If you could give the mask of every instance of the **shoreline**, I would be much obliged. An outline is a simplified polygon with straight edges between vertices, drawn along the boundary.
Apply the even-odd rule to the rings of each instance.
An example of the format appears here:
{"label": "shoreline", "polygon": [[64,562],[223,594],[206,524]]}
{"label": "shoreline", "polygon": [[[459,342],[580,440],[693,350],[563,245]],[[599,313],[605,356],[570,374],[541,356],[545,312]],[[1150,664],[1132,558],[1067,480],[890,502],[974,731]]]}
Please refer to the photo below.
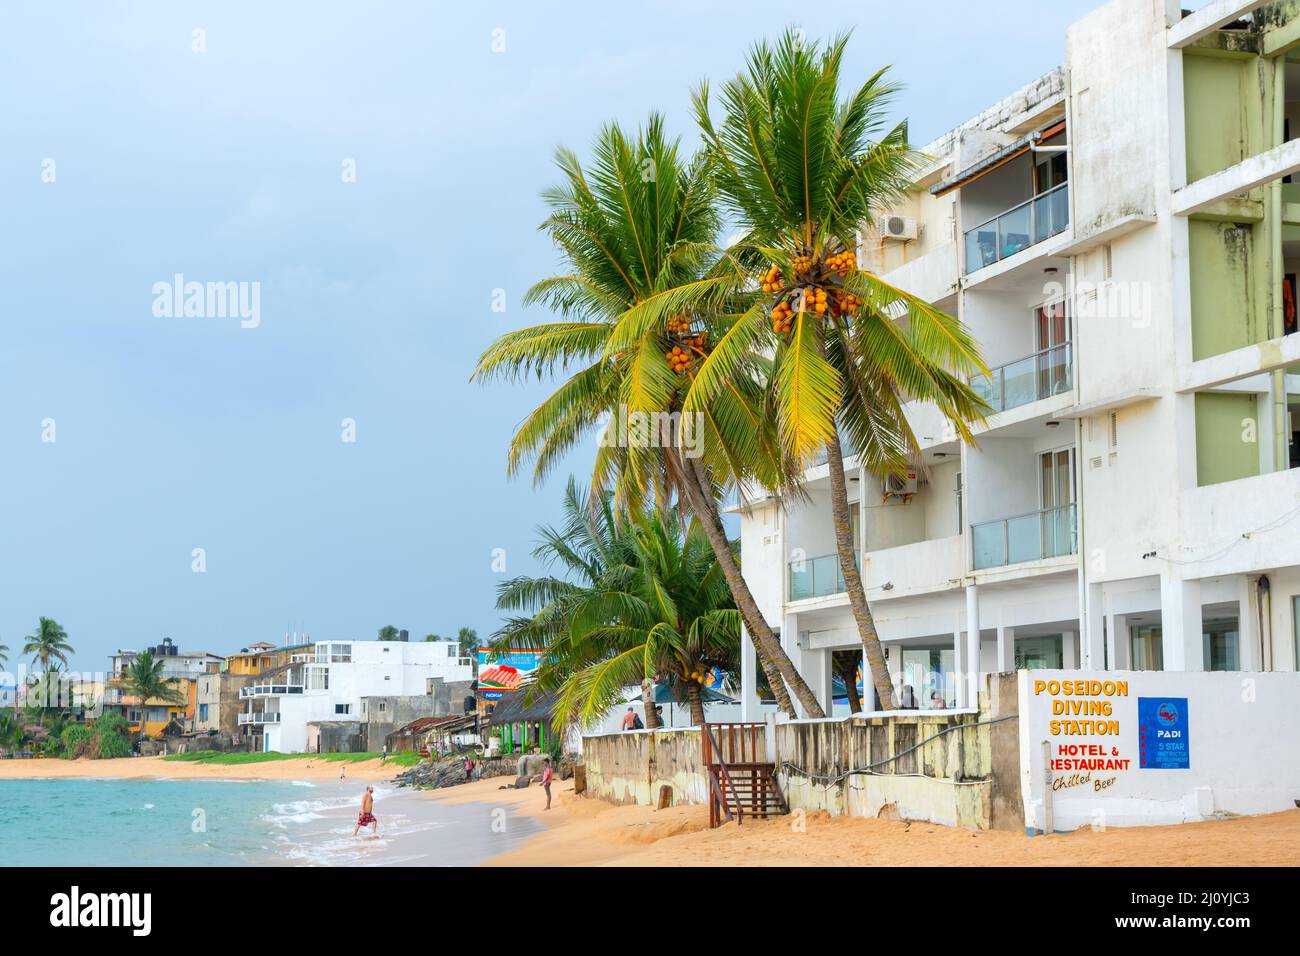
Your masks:
{"label": "shoreline", "polygon": [[[708,830],[705,806],[674,806],[658,812],[648,807],[618,805],[574,794],[572,779],[557,782],[550,812],[539,785],[516,791],[506,777],[495,777],[434,791],[397,787],[402,767],[380,766],[378,759],[346,764],[346,780],[338,783],[339,763],[308,757],[239,765],[210,765],[142,757],[95,761],[49,759],[0,762],[0,779],[226,780],[303,781],[319,785],[375,784],[384,797],[377,801],[382,840],[349,842],[343,832],[356,811],[349,805],[325,810],[322,826],[333,826],[334,859],[303,860],[338,865],[624,866],[762,866],[779,865],[886,866],[1300,866],[1300,810],[1168,826],[1120,828],[1031,837],[1018,832],[961,830],[930,823],[829,816],[823,813],[783,817]],[[318,796],[334,794],[333,785]]]}
{"label": "shoreline", "polygon": [[64,778],[97,779],[215,779],[283,781],[302,780],[310,782],[338,780],[340,767],[346,767],[346,779],[370,783],[391,781],[400,768],[390,765],[381,768],[379,759],[343,763],[310,757],[274,760],[257,763],[223,765],[183,761],[168,761],[159,756],[92,760],[83,758],[68,760],[56,758],[8,759],[0,760],[0,779],[60,779]]}

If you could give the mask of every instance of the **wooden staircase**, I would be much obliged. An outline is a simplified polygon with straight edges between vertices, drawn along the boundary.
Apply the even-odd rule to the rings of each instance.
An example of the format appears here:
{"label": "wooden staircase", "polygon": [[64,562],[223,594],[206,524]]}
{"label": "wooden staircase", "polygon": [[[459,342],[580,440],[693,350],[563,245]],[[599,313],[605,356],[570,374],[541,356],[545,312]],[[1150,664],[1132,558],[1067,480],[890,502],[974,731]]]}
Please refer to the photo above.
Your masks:
{"label": "wooden staircase", "polygon": [[702,763],[708,776],[710,828],[715,828],[734,818],[739,826],[746,814],[761,818],[788,813],[788,809],[777,783],[774,764],[766,761],[766,726],[762,723],[705,723],[701,729]]}

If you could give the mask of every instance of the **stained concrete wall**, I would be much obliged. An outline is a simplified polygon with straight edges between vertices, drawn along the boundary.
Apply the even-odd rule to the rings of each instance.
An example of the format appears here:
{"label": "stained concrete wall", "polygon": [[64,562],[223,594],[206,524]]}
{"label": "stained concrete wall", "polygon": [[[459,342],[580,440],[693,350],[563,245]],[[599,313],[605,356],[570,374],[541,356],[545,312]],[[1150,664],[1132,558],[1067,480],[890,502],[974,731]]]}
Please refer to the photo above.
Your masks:
{"label": "stained concrete wall", "polygon": [[583,737],[583,761],[586,767],[587,790],[593,796],[619,804],[655,805],[661,785],[672,787],[674,804],[704,804],[707,798],[707,777],[703,770],[699,729],[689,729],[662,731],[632,731]]}

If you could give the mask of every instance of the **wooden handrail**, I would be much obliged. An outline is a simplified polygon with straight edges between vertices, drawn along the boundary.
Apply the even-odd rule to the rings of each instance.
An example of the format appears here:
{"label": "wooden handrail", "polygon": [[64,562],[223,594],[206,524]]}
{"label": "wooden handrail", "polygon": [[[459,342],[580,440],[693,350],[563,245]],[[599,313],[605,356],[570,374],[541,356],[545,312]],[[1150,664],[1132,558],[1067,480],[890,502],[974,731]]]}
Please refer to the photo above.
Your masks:
{"label": "wooden handrail", "polygon": [[[701,725],[704,733],[702,739],[706,769],[714,764],[713,755],[716,754],[716,761],[724,781],[724,798],[721,802],[727,819],[731,820],[731,815],[726,806],[725,791],[730,790],[731,798],[735,805],[738,822],[743,819],[743,810],[735,787],[731,779],[726,762],[723,758],[721,748],[713,734],[710,724],[706,722]],[[763,726],[754,724],[720,724],[729,728],[744,726]],[[732,750],[734,757],[734,739],[729,739]],[[734,738],[734,734],[729,734],[729,738]],[[742,743],[742,758],[744,748]]]}

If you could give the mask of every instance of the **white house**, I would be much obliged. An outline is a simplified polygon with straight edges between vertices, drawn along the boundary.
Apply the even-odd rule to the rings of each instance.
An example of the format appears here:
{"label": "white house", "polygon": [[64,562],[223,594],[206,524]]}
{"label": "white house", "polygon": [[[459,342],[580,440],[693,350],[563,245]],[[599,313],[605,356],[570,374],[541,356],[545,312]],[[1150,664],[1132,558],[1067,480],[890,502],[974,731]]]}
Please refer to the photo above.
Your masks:
{"label": "white house", "polygon": [[433,694],[434,683],[473,680],[471,659],[459,656],[459,643],[452,641],[412,643],[396,641],[317,642],[313,651],[294,655],[289,665],[266,674],[239,692],[244,706],[237,720],[242,730],[254,737],[257,750],[303,753],[308,747],[308,724],[321,721],[360,722],[366,719],[364,711],[366,698],[419,697]]}
{"label": "white house", "polygon": [[[979,341],[992,375],[973,381],[995,410],[972,445],[962,443],[928,406],[907,407],[925,459],[914,480],[883,484],[850,457],[846,462],[860,567],[897,686],[910,686],[918,703],[969,706],[973,673],[1018,668],[1295,671],[1300,608],[1300,335],[1296,335],[1296,277],[1300,270],[1300,146],[1300,65],[1288,58],[1300,45],[1300,4],[1218,1],[1184,17],[1177,0],[1113,0],[1068,29],[1065,64],[921,149],[930,159],[903,200],[864,232],[858,261],[885,279],[959,316]],[[807,503],[754,495],[739,507],[744,572],[771,626],[829,712],[832,650],[860,648],[835,554],[826,464],[809,469]],[[755,660],[748,644],[742,661],[744,709],[756,717]]]}

